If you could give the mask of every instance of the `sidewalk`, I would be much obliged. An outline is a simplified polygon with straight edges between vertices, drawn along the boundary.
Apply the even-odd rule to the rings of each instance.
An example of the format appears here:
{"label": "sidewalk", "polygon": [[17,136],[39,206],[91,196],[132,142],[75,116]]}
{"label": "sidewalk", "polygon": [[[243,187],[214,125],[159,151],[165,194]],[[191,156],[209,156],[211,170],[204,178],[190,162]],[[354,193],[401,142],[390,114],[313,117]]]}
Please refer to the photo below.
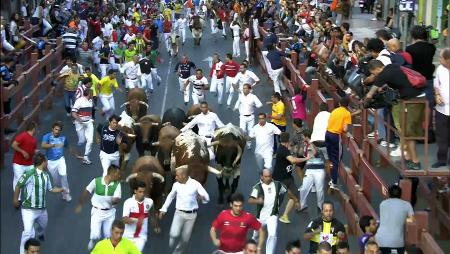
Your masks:
{"label": "sidewalk", "polygon": [[384,28],[385,20],[374,21],[370,20],[375,16],[372,14],[367,14],[366,12],[362,14],[360,12],[360,8],[354,7],[352,11],[352,15],[351,19],[345,20],[342,22],[348,22],[350,25],[350,31],[353,32],[354,38],[355,40],[359,40],[361,41],[365,38],[371,38],[375,37],[375,32],[380,29]]}

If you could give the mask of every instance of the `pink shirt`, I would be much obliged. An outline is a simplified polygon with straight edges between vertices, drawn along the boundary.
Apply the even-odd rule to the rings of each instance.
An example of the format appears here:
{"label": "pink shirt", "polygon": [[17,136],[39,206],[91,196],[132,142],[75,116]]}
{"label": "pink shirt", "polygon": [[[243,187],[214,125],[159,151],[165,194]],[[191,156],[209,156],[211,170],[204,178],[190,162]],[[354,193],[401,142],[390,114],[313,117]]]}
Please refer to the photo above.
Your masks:
{"label": "pink shirt", "polygon": [[292,110],[292,118],[294,119],[298,119],[305,120],[306,118],[306,111],[305,106],[302,95],[295,95],[291,100],[293,112]]}

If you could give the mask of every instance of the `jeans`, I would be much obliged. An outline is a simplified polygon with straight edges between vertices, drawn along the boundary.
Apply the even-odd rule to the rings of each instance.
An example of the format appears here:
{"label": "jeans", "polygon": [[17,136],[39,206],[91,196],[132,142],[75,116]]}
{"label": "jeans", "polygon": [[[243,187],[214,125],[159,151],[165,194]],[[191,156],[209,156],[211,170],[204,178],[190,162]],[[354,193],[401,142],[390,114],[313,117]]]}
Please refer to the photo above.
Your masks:
{"label": "jeans", "polygon": [[64,102],[65,108],[67,113],[70,114],[71,112],[72,107],[75,101],[75,91],[69,91],[65,90],[64,93]]}
{"label": "jeans", "polygon": [[342,157],[342,149],[341,145],[340,136],[341,135],[333,133],[326,131],[325,141],[327,149],[327,153],[329,157],[329,159],[332,163],[332,167],[331,176],[333,184],[337,184],[337,183],[339,164]]}
{"label": "jeans", "polygon": [[437,157],[437,161],[441,163],[447,163],[450,158],[449,153],[450,143],[449,138],[450,140],[450,116],[441,113],[436,111],[435,115],[436,127],[436,139],[438,147]]}
{"label": "jeans", "polygon": [[[274,142],[273,151],[276,152],[277,150],[278,145],[279,141],[279,135],[274,135]],[[286,126],[281,126],[276,124],[272,122],[272,124],[273,124],[282,132],[286,132]]]}

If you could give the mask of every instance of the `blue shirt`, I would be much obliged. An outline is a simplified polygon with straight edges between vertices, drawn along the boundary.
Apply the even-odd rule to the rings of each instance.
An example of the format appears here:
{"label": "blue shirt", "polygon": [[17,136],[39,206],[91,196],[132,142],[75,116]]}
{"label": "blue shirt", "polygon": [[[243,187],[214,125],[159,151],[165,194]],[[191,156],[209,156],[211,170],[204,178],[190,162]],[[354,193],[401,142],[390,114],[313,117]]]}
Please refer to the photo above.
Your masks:
{"label": "blue shirt", "polygon": [[267,59],[269,60],[272,70],[276,70],[282,68],[283,66],[282,57],[288,56],[285,53],[277,50],[270,50],[267,55]]}
{"label": "blue shirt", "polygon": [[0,70],[1,78],[5,81],[10,81],[11,79],[11,73],[7,66],[6,65],[2,65],[0,66]]}
{"label": "blue shirt", "polygon": [[160,33],[163,33],[163,21],[159,18],[160,19],[155,19],[154,24],[155,22],[156,27],[157,26]]}
{"label": "blue shirt", "polygon": [[56,137],[50,132],[43,136],[42,141],[43,143],[59,145],[62,144],[64,145],[60,147],[54,147],[46,149],[46,155],[47,159],[52,161],[57,160],[64,156],[64,147],[68,147],[68,142],[66,137],[63,135]]}
{"label": "blue shirt", "polygon": [[273,45],[278,43],[278,38],[276,34],[272,33],[270,34],[263,39],[263,46],[265,50],[267,50],[267,46],[269,45]]}

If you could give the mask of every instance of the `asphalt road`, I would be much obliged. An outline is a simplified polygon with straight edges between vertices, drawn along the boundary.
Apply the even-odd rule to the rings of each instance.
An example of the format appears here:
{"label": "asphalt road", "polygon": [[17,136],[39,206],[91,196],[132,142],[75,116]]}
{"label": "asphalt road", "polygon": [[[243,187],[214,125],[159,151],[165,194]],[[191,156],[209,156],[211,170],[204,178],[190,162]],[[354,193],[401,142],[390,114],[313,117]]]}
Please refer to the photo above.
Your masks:
{"label": "asphalt road", "polygon": [[[92,164],[88,166],[84,165],[72,155],[66,152],[66,160],[68,168],[68,177],[73,200],[69,203],[62,200],[60,195],[49,193],[47,203],[49,220],[42,254],[56,254],[60,253],[73,254],[88,253],[87,246],[89,236],[90,214],[91,204],[87,201],[81,214],[75,214],[74,210],[81,192],[93,178],[101,175],[102,171],[98,155],[99,147],[94,143],[91,155]],[[1,253],[9,254],[18,253],[21,234],[23,228],[20,211],[13,208],[12,203],[12,154],[8,153],[6,157],[6,169],[1,171]],[[164,49],[162,51],[163,63],[158,66],[158,71],[163,80],[161,84],[149,98],[149,113],[160,114],[170,107],[178,107],[187,109],[183,103],[182,95],[179,90],[177,76],[173,72],[174,65],[178,62],[178,58],[170,58]],[[212,253],[215,249],[209,237],[209,230],[212,222],[217,215],[224,207],[216,204],[217,196],[217,182],[211,174],[205,186],[211,197],[211,203],[200,206],[197,219],[192,235],[188,253],[202,254],[207,253]],[[194,46],[192,37],[187,30],[188,38],[179,55],[186,54],[199,67],[203,69],[205,74],[209,74],[208,61],[202,61],[217,51],[223,60],[226,53],[232,52],[232,41],[229,36],[226,41],[221,37],[214,40],[211,35],[209,27],[207,27],[200,46]],[[283,249],[288,241],[302,237],[304,229],[311,219],[318,215],[314,208],[316,200],[315,195],[310,195],[309,200],[310,213],[294,214],[290,215],[292,223],[288,225],[279,223],[277,253],[284,253]],[[75,131],[70,119],[65,116],[62,97],[49,112],[41,113],[41,120],[37,136],[39,141],[44,134],[50,131],[52,122],[62,120],[65,125],[63,132],[68,138],[72,146],[76,146],[77,139]],[[174,203],[168,213],[161,222],[162,232],[158,234],[153,233],[151,229],[144,253],[171,253],[168,249],[169,231],[174,209]],[[245,150],[241,167],[241,178],[238,189],[248,197],[252,186],[257,182],[259,178],[256,172],[253,150]],[[225,124],[229,122],[238,125],[238,113],[217,104],[216,98],[208,93],[206,98],[213,110]],[[255,87],[254,93],[264,102],[269,101],[273,88],[266,75],[262,75],[258,68],[251,67],[261,79],[261,84]],[[122,184],[123,200],[129,197],[130,192],[127,184]],[[115,94],[116,102],[116,108],[123,103],[124,94]],[[352,254],[357,252],[355,239],[351,237],[350,242],[353,249]],[[338,204],[336,203],[337,216],[345,222]],[[309,245],[306,241],[302,241],[302,248],[305,254]],[[116,219],[121,216],[122,204],[117,207]],[[246,204],[244,209],[254,212],[256,207]],[[132,163],[137,157],[137,152],[133,150],[131,158]],[[270,113],[270,107],[266,105],[261,110]],[[335,200],[327,194],[326,199]],[[245,48],[241,44],[242,56]],[[243,61],[243,56],[238,61]],[[120,114],[118,109],[116,113]]]}

